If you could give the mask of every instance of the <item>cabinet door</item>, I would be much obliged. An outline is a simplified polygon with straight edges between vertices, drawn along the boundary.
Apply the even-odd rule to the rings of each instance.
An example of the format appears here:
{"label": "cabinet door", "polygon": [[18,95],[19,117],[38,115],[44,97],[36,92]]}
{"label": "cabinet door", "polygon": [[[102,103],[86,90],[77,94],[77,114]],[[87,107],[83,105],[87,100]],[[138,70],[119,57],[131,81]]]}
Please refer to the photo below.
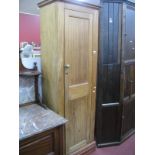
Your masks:
{"label": "cabinet door", "polygon": [[92,71],[92,45],[93,15],[89,13],[82,12],[65,9],[65,117],[69,120],[66,126],[66,143],[69,154],[73,152],[86,145],[88,141],[89,137],[90,113],[91,103]]}
{"label": "cabinet door", "polygon": [[122,61],[122,71],[121,94],[123,106],[122,125],[122,135],[124,135],[128,133],[132,130],[134,129],[134,118],[135,94],[135,12],[134,7],[124,4],[123,8],[124,14],[123,36],[123,42]]}
{"label": "cabinet door", "polygon": [[119,141],[120,135],[120,105],[119,101],[120,97],[120,58],[121,26],[121,22],[122,4],[116,3],[111,3],[113,2],[108,3],[103,1],[101,1],[100,15],[99,36],[99,46],[98,69],[98,73],[97,96],[97,102],[96,123],[95,121],[96,127],[96,133],[95,133],[97,145],[98,147],[102,147],[104,145],[109,145],[110,143],[114,143]]}

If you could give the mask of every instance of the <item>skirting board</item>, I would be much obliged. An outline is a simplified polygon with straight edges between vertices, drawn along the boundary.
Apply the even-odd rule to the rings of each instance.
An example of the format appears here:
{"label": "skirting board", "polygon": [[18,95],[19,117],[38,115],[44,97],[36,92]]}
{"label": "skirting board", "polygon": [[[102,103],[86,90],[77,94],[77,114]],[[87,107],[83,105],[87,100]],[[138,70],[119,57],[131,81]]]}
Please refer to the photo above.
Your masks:
{"label": "skirting board", "polygon": [[98,149],[99,148],[109,146],[119,145],[124,142],[124,141],[135,133],[135,130],[131,130],[133,131],[129,131],[131,132],[122,137],[120,141],[116,142],[112,142],[106,143],[97,144]]}
{"label": "skirting board", "polygon": [[88,155],[92,152],[96,150],[96,142],[94,141],[92,142],[79,150],[71,154],[72,155]]}

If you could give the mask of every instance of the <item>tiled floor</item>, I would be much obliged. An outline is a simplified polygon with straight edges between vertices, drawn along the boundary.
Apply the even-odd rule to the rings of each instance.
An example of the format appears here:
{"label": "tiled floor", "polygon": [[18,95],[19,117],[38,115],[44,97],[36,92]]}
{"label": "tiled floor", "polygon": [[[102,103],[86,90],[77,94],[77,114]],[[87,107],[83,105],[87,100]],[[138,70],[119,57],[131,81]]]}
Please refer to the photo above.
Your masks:
{"label": "tiled floor", "polygon": [[113,146],[109,147],[97,148],[95,152],[94,152],[89,155],[135,155],[135,135],[132,136],[121,144],[122,145]]}

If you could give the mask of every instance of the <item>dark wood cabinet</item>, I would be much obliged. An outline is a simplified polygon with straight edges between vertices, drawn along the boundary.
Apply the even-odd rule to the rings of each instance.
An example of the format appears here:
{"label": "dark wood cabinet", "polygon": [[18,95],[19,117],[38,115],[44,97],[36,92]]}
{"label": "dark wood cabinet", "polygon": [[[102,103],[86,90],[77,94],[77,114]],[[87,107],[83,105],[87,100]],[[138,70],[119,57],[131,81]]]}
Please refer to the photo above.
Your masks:
{"label": "dark wood cabinet", "polygon": [[19,154],[22,155],[63,155],[63,126],[62,126],[43,132],[40,133],[25,139],[20,141],[20,149]]}
{"label": "dark wood cabinet", "polygon": [[98,148],[99,147],[112,144],[118,144],[132,132],[134,131],[134,123],[135,89],[135,84],[134,80],[135,74],[135,44],[134,19],[134,3],[126,1],[115,1],[101,0],[100,18],[99,31],[100,36],[99,37],[98,75],[97,90],[97,97],[96,116],[95,135]]}
{"label": "dark wood cabinet", "polygon": [[130,134],[130,132],[133,132],[135,124],[135,9],[133,5],[128,4],[124,4],[123,7],[123,19],[122,36],[122,47],[121,66],[121,74],[122,72],[121,81],[121,90],[120,88],[121,93],[122,113],[122,126],[121,133],[122,139]]}

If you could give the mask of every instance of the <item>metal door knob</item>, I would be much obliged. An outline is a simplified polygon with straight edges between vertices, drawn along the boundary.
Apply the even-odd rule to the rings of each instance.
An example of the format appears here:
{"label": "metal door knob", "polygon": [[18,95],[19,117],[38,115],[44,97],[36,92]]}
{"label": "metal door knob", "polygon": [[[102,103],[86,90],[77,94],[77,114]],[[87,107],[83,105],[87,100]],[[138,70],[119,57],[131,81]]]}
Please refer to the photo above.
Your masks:
{"label": "metal door knob", "polygon": [[64,66],[66,69],[70,68],[70,65],[69,64],[65,64]]}

